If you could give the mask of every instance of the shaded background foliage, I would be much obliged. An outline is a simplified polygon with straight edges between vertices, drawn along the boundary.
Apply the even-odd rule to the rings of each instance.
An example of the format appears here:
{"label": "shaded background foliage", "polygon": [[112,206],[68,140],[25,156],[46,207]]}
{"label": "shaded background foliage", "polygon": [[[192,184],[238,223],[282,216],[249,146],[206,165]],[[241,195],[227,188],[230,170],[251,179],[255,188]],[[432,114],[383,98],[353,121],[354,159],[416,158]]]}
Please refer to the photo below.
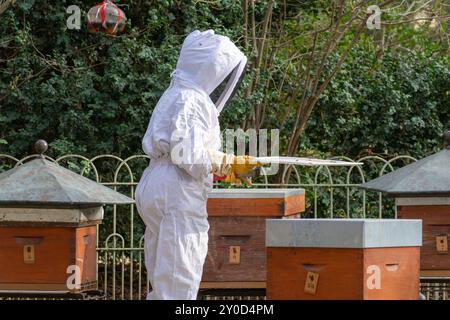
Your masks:
{"label": "shaded background foliage", "polygon": [[[126,33],[113,39],[89,33],[84,25],[80,31],[67,30],[66,23],[67,18],[66,7],[73,4],[81,7],[84,21],[86,13],[97,1],[81,1],[17,0],[15,6],[6,11],[0,18],[0,152],[20,157],[31,153],[34,141],[42,137],[51,143],[50,156],[72,153],[78,153],[89,157],[104,153],[114,154],[123,158],[141,152],[141,140],[153,108],[170,81],[170,74],[175,67],[181,43],[186,34],[195,29],[212,29],[229,36],[238,43],[249,56],[253,55],[252,48],[243,45],[243,15],[241,1],[224,0],[207,2],[195,1],[152,1],[136,0],[119,2],[129,18]],[[424,37],[413,36],[410,29],[396,30],[399,39],[413,44],[414,51],[387,50],[380,56],[371,36],[367,36],[353,49],[341,70],[323,93],[310,118],[299,149],[299,154],[345,155],[355,157],[367,154],[410,154],[421,157],[441,147],[443,130],[450,127],[449,95],[450,85],[448,54],[436,55],[433,49],[436,43]],[[291,132],[295,115],[288,115],[286,122],[280,123],[276,102],[279,97],[275,89],[257,89],[248,97],[244,92],[252,76],[250,72],[240,93],[221,117],[222,128],[237,128],[249,113],[252,105],[266,101],[267,115],[263,127],[281,129],[282,147]],[[324,9],[323,2],[293,2],[283,7],[274,2],[275,12],[286,11],[286,27],[295,33],[298,22],[298,11],[304,13],[303,21],[318,20]],[[268,1],[256,1],[254,13],[257,21],[262,21]],[[283,69],[271,73],[263,69],[260,76],[263,80],[280,79]],[[274,69],[283,68],[283,55],[274,58]],[[332,69],[338,58],[337,52],[327,63],[326,68]],[[292,50],[302,50],[302,42],[294,42]],[[295,74],[290,74],[291,81],[295,83]]]}

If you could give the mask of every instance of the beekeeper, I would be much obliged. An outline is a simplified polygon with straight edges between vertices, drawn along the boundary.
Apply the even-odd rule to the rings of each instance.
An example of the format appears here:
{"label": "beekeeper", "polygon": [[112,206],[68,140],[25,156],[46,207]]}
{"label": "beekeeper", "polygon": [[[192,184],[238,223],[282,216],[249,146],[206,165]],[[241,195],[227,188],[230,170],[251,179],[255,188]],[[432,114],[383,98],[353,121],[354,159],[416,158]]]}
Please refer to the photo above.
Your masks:
{"label": "beekeeper", "polygon": [[221,143],[218,117],[221,111],[235,92],[244,74],[247,58],[231,41],[228,37],[217,35],[211,30],[201,32],[197,30],[187,36],[182,46],[180,56],[169,87],[161,97],[152,114],[149,125],[142,142],[144,151],[150,158],[150,164],[146,169],[136,189],[136,202],[139,213],[146,225],[145,238],[145,262],[152,289],[146,299],[196,299],[208,246],[208,224],[206,206],[208,192],[212,186],[212,173],[222,176],[247,173],[256,166],[253,158],[243,156],[239,157],[220,152]]}

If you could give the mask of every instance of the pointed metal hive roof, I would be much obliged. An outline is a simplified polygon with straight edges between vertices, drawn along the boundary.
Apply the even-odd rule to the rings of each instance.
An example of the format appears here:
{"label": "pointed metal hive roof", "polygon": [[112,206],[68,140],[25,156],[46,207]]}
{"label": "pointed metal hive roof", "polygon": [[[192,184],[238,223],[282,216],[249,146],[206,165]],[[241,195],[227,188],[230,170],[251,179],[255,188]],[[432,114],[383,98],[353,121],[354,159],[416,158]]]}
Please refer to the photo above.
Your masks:
{"label": "pointed metal hive roof", "polygon": [[42,158],[38,158],[15,168],[0,174],[0,205],[29,206],[39,205],[40,206],[54,206],[79,207],[100,206],[106,204],[129,204],[134,202],[134,200],[111,189],[73,172],[57,164]]}
{"label": "pointed metal hive roof", "polygon": [[361,188],[371,190],[388,193],[386,194],[399,197],[438,196],[450,196],[450,131],[446,134],[445,149],[432,155],[380,177],[361,185]]}

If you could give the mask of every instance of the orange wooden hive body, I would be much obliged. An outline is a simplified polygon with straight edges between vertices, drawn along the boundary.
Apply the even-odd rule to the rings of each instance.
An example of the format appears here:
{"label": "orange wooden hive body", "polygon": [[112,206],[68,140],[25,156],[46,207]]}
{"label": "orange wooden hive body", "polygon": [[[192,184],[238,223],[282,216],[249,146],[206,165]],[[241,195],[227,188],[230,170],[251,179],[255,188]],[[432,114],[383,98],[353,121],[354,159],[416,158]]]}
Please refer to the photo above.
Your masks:
{"label": "orange wooden hive body", "polygon": [[203,270],[203,275],[201,288],[223,289],[228,288],[265,288],[266,282],[265,222],[267,218],[275,218],[279,219],[298,216],[305,208],[304,189],[215,189],[209,196],[207,205],[208,219],[210,224],[208,253]]}
{"label": "orange wooden hive body", "polygon": [[449,247],[450,225],[450,199],[448,204],[435,205],[429,204],[425,205],[425,202],[430,203],[441,203],[444,198],[439,201],[435,198],[418,198],[414,199],[397,199],[397,205],[398,218],[407,219],[421,219],[423,222],[423,246],[421,252],[421,277],[450,277],[450,256],[448,248]]}
{"label": "orange wooden hive body", "polygon": [[[68,291],[75,292],[97,288],[96,277],[96,225],[88,225],[90,226],[70,227],[43,226],[33,227],[4,226],[0,227],[0,290],[31,291]],[[71,275],[75,275],[75,269],[70,265],[79,268],[80,286],[75,286],[75,278],[70,278]]]}
{"label": "orange wooden hive body", "polygon": [[421,234],[420,220],[387,221],[346,220],[325,220],[295,219],[278,223],[272,220],[268,220],[267,233],[267,299],[294,299],[309,300],[336,299],[340,300],[349,299],[355,300],[364,299],[419,299],[419,265]]}

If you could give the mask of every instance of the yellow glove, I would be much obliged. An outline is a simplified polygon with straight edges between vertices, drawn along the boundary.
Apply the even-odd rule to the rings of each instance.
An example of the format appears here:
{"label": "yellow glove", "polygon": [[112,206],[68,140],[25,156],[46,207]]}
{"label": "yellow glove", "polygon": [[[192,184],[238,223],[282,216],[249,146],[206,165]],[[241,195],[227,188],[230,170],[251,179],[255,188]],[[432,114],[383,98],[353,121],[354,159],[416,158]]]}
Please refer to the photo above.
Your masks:
{"label": "yellow glove", "polygon": [[232,171],[229,175],[228,174],[224,180],[225,182],[234,184],[238,186],[240,186],[243,184],[243,180],[248,186],[252,186],[252,183],[250,178],[246,177],[237,177]]}
{"label": "yellow glove", "polygon": [[251,179],[244,176],[249,173],[256,168],[264,165],[256,161],[254,157],[249,156],[245,156],[233,156],[231,167],[231,172],[229,173],[224,181],[228,183],[232,183],[241,186],[245,181],[248,186],[252,186]]}
{"label": "yellow glove", "polygon": [[260,167],[263,165],[259,162],[257,162],[255,158],[250,156],[244,155],[246,156],[234,156],[231,166],[231,170],[234,174],[243,175],[247,174],[251,171],[258,167]]}

